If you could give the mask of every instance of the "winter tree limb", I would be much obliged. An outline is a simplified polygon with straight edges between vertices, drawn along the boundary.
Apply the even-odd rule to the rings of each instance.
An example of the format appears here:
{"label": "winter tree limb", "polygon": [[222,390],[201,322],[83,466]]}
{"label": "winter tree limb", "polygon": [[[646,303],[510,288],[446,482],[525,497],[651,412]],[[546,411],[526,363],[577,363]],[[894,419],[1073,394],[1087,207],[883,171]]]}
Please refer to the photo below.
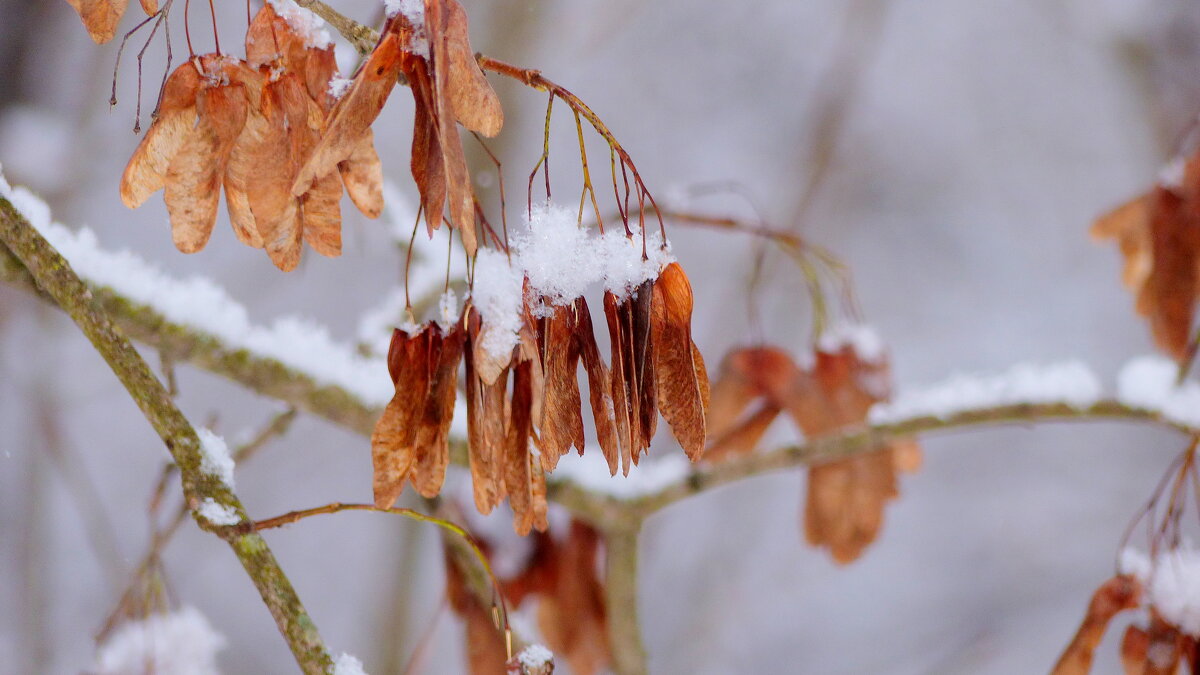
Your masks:
{"label": "winter tree limb", "polygon": [[[245,509],[231,489],[218,477],[207,474],[201,470],[202,450],[196,431],[172,401],[167,391],[129,341],[111,321],[90,290],[74,272],[69,264],[6,199],[0,197],[0,240],[23,266],[39,288],[51,297],[72,319],[106,361],[160,437],[179,466],[185,499],[194,508],[207,498],[235,511],[241,521],[247,520]],[[255,533],[240,533],[234,528],[213,525],[197,514],[196,521],[201,527],[218,535],[228,543],[251,578],[303,672],[313,674],[326,673],[331,666],[331,661],[314,623],[264,540]]]}

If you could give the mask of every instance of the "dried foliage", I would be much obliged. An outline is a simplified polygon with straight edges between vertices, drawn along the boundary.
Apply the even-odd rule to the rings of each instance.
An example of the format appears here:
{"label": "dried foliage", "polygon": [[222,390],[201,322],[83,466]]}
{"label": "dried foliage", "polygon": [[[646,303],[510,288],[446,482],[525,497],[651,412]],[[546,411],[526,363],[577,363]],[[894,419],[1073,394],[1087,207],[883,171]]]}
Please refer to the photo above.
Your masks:
{"label": "dried foliage", "polygon": [[1200,296],[1200,154],[1188,160],[1183,168],[1182,180],[1175,184],[1159,183],[1148,192],[1098,219],[1090,231],[1096,239],[1115,239],[1125,260],[1121,281],[1135,294],[1137,312],[1147,318],[1157,346],[1176,360],[1185,361],[1189,356],[1196,303]]}
{"label": "dried foliage", "polygon": [[[79,16],[91,38],[98,44],[106,43],[114,37],[116,28],[128,5],[128,0],[66,0]],[[155,0],[143,0],[142,5],[148,14],[156,13]]]}
{"label": "dried foliage", "polygon": [[[715,461],[752,451],[777,415],[785,411],[808,438],[818,438],[864,423],[870,406],[888,397],[889,366],[885,358],[864,359],[848,344],[835,351],[815,350],[812,368],[800,368],[784,350],[763,346],[734,350],[724,360],[712,391],[709,458]],[[881,531],[886,503],[898,495],[897,472],[917,470],[920,464],[920,449],[913,441],[901,441],[890,444],[873,453],[811,467],[803,527],[809,544],[828,548],[836,561],[843,564],[856,560]],[[743,415],[757,401],[753,413]]]}
{"label": "dried foliage", "polygon": [[1110,622],[1118,612],[1137,607],[1141,600],[1142,590],[1141,584],[1133,576],[1119,575],[1102,584],[1093,596],[1083,621],[1072,641],[1062,655],[1052,671],[1052,675],[1085,675],[1090,672],[1095,651],[1099,645]]}

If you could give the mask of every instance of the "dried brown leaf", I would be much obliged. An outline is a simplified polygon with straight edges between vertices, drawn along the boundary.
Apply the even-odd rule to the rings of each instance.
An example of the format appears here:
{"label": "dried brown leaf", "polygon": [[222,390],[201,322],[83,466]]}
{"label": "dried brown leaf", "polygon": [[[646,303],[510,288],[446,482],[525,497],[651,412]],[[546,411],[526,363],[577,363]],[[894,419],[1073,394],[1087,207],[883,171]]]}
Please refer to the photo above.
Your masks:
{"label": "dried brown leaf", "polygon": [[158,0],[140,0],[140,3],[145,13],[150,16],[158,13],[159,9]]}
{"label": "dried brown leaf", "polygon": [[540,321],[539,339],[544,380],[543,402],[539,421],[541,464],[544,471],[553,471],[560,457],[568,452],[573,444],[581,453],[585,444],[577,371],[581,350],[575,338],[577,325],[576,305],[554,307],[551,315]]}
{"label": "dried brown leaf", "polygon": [[493,137],[499,133],[503,124],[503,111],[498,98],[475,59],[474,53],[469,42],[467,14],[457,0],[444,0],[443,52],[435,49],[435,60],[441,58],[448,61],[448,76],[445,86],[454,116],[464,127],[488,137]]}
{"label": "dried brown leaf", "polygon": [[612,660],[607,638],[607,615],[604,597],[604,587],[596,572],[600,547],[600,535],[593,528],[573,520],[566,540],[554,553],[553,588],[539,599],[538,624],[550,649],[565,658],[574,673],[592,675],[603,671]]}
{"label": "dried brown leaf", "polygon": [[697,461],[705,449],[705,403],[697,371],[703,372],[703,366],[695,363],[690,323],[693,305],[691,286],[681,267],[673,262],[665,267],[653,285],[651,330],[653,369],[658,408],[669,425],[675,437],[692,461]]}
{"label": "dried brown leaf", "polygon": [[390,344],[388,359],[389,372],[396,387],[396,392],[375,427],[371,441],[374,472],[373,485],[375,505],[380,508],[389,508],[400,495],[415,457],[415,443],[419,418],[423,415],[433,374],[430,360],[435,340],[440,341],[440,333],[435,324],[411,336],[405,331],[395,330]]}
{"label": "dried brown leaf", "polygon": [[91,38],[98,44],[106,43],[114,37],[116,27],[127,8],[128,0],[66,0],[80,17]]}
{"label": "dried brown leaf", "polygon": [[200,88],[200,76],[194,64],[190,60],[176,68],[165,83],[158,117],[153,122],[125,168],[120,186],[120,193],[123,203],[130,208],[137,208],[154,192],[165,187],[166,174],[170,160],[180,149],[196,124],[196,95]]}
{"label": "dried brown leaf", "polygon": [[330,257],[340,256],[342,249],[340,204],[342,193],[342,181],[336,173],[330,173],[317,180],[312,187],[301,199],[300,207],[303,232],[303,240],[319,254]]}
{"label": "dried brown leaf", "polygon": [[418,425],[415,441],[417,452],[412,474],[413,485],[423,497],[432,498],[440,492],[449,460],[449,430],[453,414],[456,395],[458,366],[461,361],[465,336],[460,324],[456,324],[441,340],[436,349],[437,362],[429,386],[429,393]]}
{"label": "dried brown leaf", "polygon": [[589,393],[589,402],[592,410],[597,439],[609,467],[610,475],[615,475],[618,468],[620,452],[612,392],[612,377],[600,354],[594,333],[590,311],[584,298],[580,297],[575,300],[576,321],[575,326],[575,339],[579,345],[581,357],[588,377]]}
{"label": "dried brown leaf", "polygon": [[221,185],[230,151],[245,123],[247,106],[242,84],[201,89],[196,98],[198,122],[168,165],[165,184],[165,199],[171,222],[173,240],[177,248],[186,254],[201,250],[208,240],[215,222]]}
{"label": "dried brown leaf", "polygon": [[1123,636],[1120,648],[1120,655],[1123,667],[1127,675],[1142,675],[1147,658],[1147,653],[1149,646],[1150,638],[1147,632],[1135,624],[1130,624],[1126,630]]}
{"label": "dried brown leaf", "polygon": [[706,458],[711,461],[719,461],[731,457],[750,453],[757,448],[762,437],[781,411],[779,407],[770,403],[766,403],[750,416],[733,427],[724,431],[721,435],[713,437],[711,443],[706,451]]}
{"label": "dried brown leaf", "polygon": [[514,516],[514,529],[522,536],[527,535],[532,528],[534,519],[533,498],[531,479],[531,454],[529,450],[529,442],[532,431],[532,410],[533,386],[532,377],[533,365],[530,360],[516,362],[512,369],[513,374],[510,413],[503,464],[503,475],[505,487]]}
{"label": "dried brown leaf", "polygon": [[366,133],[347,159],[339,163],[338,167],[348,195],[359,211],[369,218],[378,218],[383,208],[382,181],[382,169],[380,160],[373,144],[373,134],[369,128]]}
{"label": "dried brown leaf", "polygon": [[478,341],[480,322],[478,312],[470,306],[466,322],[466,341],[464,347],[464,359],[466,363],[466,395],[469,450],[469,465],[472,477],[473,494],[476,507],[479,512],[486,515],[502,500],[505,493],[501,471],[501,465],[506,447],[507,420],[505,415],[507,376],[498,377],[494,383],[489,385],[480,378],[475,367],[475,346]]}

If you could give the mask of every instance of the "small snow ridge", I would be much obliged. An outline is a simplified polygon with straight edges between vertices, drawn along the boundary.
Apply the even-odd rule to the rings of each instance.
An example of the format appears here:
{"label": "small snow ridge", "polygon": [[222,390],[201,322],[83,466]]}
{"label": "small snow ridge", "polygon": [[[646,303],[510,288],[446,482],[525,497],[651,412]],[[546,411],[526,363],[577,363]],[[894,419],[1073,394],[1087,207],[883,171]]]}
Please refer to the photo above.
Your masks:
{"label": "small snow ridge", "polygon": [[1119,371],[1117,397],[1119,401],[1129,406],[1157,412],[1169,421],[1193,428],[1200,428],[1200,384],[1189,380],[1176,388],[1178,368],[1174,362],[1164,357],[1154,356],[1142,356],[1131,360]]}
{"label": "small snow ridge", "polygon": [[366,675],[362,662],[358,658],[346,653],[341,653],[333,658],[333,666],[332,675]]}
{"label": "small snow ridge", "polygon": [[218,477],[228,486],[234,487],[234,460],[224,439],[207,428],[199,427],[196,431],[200,441],[201,463],[201,470],[205,473]]}
{"label": "small snow ridge", "polygon": [[235,509],[231,507],[219,504],[212,497],[206,497],[199,507],[196,511],[199,515],[214,525],[223,526],[230,526],[239,523],[240,519]]}
{"label": "small snow ridge", "polygon": [[183,325],[216,337],[231,349],[248,349],[257,356],[274,359],[322,384],[341,387],[368,405],[384,406],[395,392],[381,359],[360,356],[351,346],[334,341],[325,327],[300,317],[281,317],[268,327],[251,324],[247,309],[211,280],[203,277],[176,279],[128,250],[112,251],[102,248],[93,232],[85,227],[75,231],[52,221],[49,209],[44,201],[23,188],[11,188],[0,176],[0,191],[69,262],[77,274],[92,284],[109,288],[130,301],[149,307],[170,322]]}
{"label": "small snow ridge", "polygon": [[554,655],[549,649],[540,644],[531,644],[524,649],[517,655],[517,659],[521,666],[528,669],[541,668],[553,662]]}
{"label": "small snow ridge", "polygon": [[176,612],[157,614],[121,625],[98,649],[92,671],[97,675],[129,675],[135,673],[154,673],[158,675],[218,675],[215,656],[225,645],[225,640],[199,611],[191,607],[185,607]]}
{"label": "small snow ridge", "polygon": [[331,36],[325,28],[325,22],[313,12],[299,6],[292,0],[268,0],[277,14],[284,19],[288,24],[305,42],[306,47],[324,49],[332,44]]}
{"label": "small snow ridge", "polygon": [[564,456],[551,476],[552,480],[564,479],[575,483],[586,490],[619,498],[632,499],[661,491],[684,480],[692,469],[691,463],[683,454],[667,454],[656,460],[643,459],[636,471],[631,471],[628,476],[610,475],[608,466],[599,447],[589,446],[582,457],[574,456]]}
{"label": "small snow ridge", "polygon": [[843,348],[849,346],[860,359],[869,362],[881,362],[885,356],[885,348],[883,340],[873,327],[863,324],[844,322],[834,324],[823,331],[817,341],[817,347],[820,351],[828,353],[838,352]]}
{"label": "small snow ridge", "polygon": [[1099,379],[1089,367],[1077,360],[1042,366],[1021,363],[998,375],[956,375],[941,384],[925,390],[903,394],[890,402],[877,404],[870,409],[868,420],[872,425],[887,424],[918,417],[946,418],[966,410],[1006,405],[1062,403],[1075,408],[1086,408],[1100,399],[1102,388]]}

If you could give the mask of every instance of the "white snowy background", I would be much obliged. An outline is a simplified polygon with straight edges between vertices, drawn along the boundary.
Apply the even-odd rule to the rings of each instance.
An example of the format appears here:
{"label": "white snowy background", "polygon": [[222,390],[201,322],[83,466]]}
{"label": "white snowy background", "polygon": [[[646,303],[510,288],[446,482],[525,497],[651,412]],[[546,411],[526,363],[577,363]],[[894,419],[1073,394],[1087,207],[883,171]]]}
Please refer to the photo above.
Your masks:
{"label": "white snowy background", "polygon": [[[1200,107],[1200,10],[1185,0],[895,0],[695,2],[476,0],[466,2],[476,50],[541,70],[588,101],[630,151],[650,188],[660,196],[704,183],[737,181],[775,225],[792,226],[811,167],[814,115],[847,78],[827,76],[847,51],[863,63],[822,187],[803,216],[803,233],[850,263],[865,313],[889,344],[899,391],[935,383],[958,371],[1003,371],[1015,363],[1078,359],[1092,366],[1110,392],[1121,364],[1152,347],[1119,281],[1117,253],[1087,241],[1089,221],[1149,184]],[[804,481],[797,471],[750,481],[675,505],[649,522],[642,538],[640,612],[652,673],[1021,673],[1046,671],[1075,629],[1093,588],[1111,574],[1122,531],[1183,443],[1173,434],[1130,424],[1092,423],[960,432],[928,438],[924,470],[906,479],[880,539],[859,562],[842,569],[802,543],[798,519]],[[97,354],[62,315],[17,290],[0,286],[0,672],[78,673],[95,663],[94,635],[147,544],[146,507],[164,456],[160,443]],[[235,243],[223,214],[208,248],[190,257],[174,251],[160,197],[131,213],[117,198],[119,173],[133,149],[134,60],[126,52],[115,110],[106,105],[116,43],[93,46],[66,3],[0,0],[0,156],[7,179],[45,196],[58,222],[92,228],[105,247],[131,249],[175,276],[208,276],[245,305],[255,325],[297,313],[321,321],[339,341],[357,340],[359,320],[394,288],[402,270],[387,223],[365,221],[345,201],[345,254],[334,261],[307,252],[298,271],[282,275],[263,254]],[[349,513],[316,518],[267,536],[333,652],[354,653],[371,673],[400,673],[420,635],[439,614],[442,580],[434,531],[385,516]],[[177,604],[196,608],[225,640],[217,661],[222,673],[291,673],[292,657],[232,553],[216,539],[186,524],[165,557]],[[237,469],[238,492],[257,518],[327,502],[369,500],[370,464],[366,440],[303,415],[289,434]],[[754,241],[728,234],[676,227],[671,241],[696,290],[696,338],[713,369],[727,349],[747,340],[745,287]],[[181,366],[181,407],[233,443],[262,425],[279,406],[219,378]],[[506,133],[493,145],[505,162],[510,205],[517,204],[539,150],[544,95],[497,81],[507,114]],[[759,302],[767,339],[800,352],[807,348],[806,305],[798,272],[776,260]],[[410,205],[416,197],[407,173],[412,99],[397,89],[375,130],[386,173]],[[578,198],[573,128],[556,105],[555,190],[568,204]],[[425,673],[461,673],[460,629],[444,615],[423,659]],[[236,44],[244,20],[240,3],[218,3],[224,46]],[[196,48],[212,48],[204,3],[192,3]],[[693,199],[695,207],[750,214],[738,198]],[[151,100],[162,65],[162,49],[147,51],[146,96]],[[342,0],[335,5],[361,20],[378,15],[378,2]],[[1118,672],[1113,639],[1099,657],[1096,673]],[[179,26],[172,26],[176,58],[185,50]],[[796,438],[781,424],[773,442]],[[131,27],[139,10],[134,3],[121,27]],[[680,452],[660,441],[655,456]],[[343,44],[344,72],[355,62]],[[431,259],[446,250],[426,243]]]}

